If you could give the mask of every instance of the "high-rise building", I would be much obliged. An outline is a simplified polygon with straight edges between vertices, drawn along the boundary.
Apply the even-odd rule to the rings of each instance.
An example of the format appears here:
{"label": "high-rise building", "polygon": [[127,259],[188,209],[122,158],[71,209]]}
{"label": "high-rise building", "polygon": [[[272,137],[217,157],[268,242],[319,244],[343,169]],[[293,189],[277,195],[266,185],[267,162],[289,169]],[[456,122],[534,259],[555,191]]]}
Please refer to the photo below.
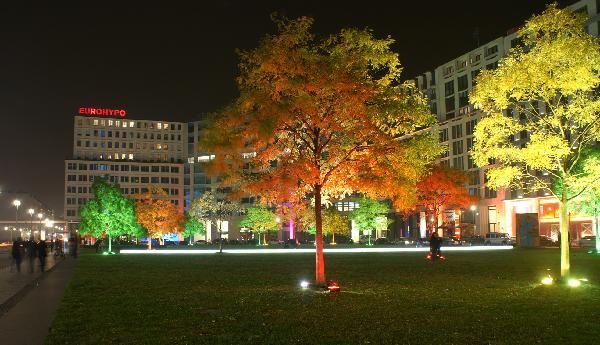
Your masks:
{"label": "high-rise building", "polygon": [[169,195],[169,199],[182,210],[184,206],[184,163],[186,155],[185,143],[187,124],[179,122],[140,120],[128,119],[120,116],[114,117],[97,112],[110,109],[100,109],[92,114],[84,112],[87,108],[81,108],[78,115],[74,116],[73,157],[65,161],[65,200],[64,214],[66,221],[79,222],[79,209],[92,195],[91,187],[95,179],[101,176],[108,176],[110,181],[119,184],[124,195],[133,195],[146,192],[149,185],[160,186]]}
{"label": "high-rise building", "polygon": [[[431,111],[436,114],[439,124],[439,141],[448,145],[448,152],[439,160],[440,164],[466,171],[469,177],[468,188],[470,194],[478,196],[482,199],[473,211],[467,210],[462,217],[469,221],[475,220],[477,234],[485,234],[489,232],[505,232],[516,237],[516,220],[518,214],[537,214],[539,222],[540,234],[556,238],[558,234],[558,201],[546,191],[539,191],[536,195],[526,194],[521,190],[492,190],[486,186],[485,170],[489,167],[477,167],[470,156],[473,145],[474,128],[483,114],[469,103],[468,95],[474,86],[475,78],[482,69],[495,69],[502,58],[508,55],[510,49],[519,44],[519,39],[515,30],[510,30],[507,34],[484,44],[416,78],[417,85],[429,98]],[[582,0],[568,7],[571,11],[587,14],[588,18],[585,29],[591,35],[598,36],[600,31],[599,13],[600,1],[592,0]],[[572,218],[571,224],[575,239],[592,231],[591,218]],[[528,133],[524,131],[513,137],[514,143],[527,143]],[[459,213],[449,209],[445,217],[456,219]],[[520,115],[515,111],[508,110],[507,116],[512,116],[518,119]],[[420,224],[423,233],[425,220]]]}

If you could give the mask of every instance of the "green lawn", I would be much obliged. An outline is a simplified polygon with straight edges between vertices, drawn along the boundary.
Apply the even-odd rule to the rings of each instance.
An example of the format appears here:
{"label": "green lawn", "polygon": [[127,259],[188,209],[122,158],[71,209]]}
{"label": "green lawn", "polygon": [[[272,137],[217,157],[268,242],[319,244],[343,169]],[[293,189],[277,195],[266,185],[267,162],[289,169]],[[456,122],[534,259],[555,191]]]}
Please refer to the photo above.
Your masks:
{"label": "green lawn", "polygon": [[600,344],[600,257],[573,250],[572,259],[573,274],[590,279],[590,284],[576,289],[560,286],[540,286],[539,281],[546,267],[559,272],[559,254],[557,249],[517,250],[494,252],[447,253],[447,261],[433,263],[424,259],[424,253],[327,254],[325,259],[328,277],[340,280],[343,291],[339,294],[325,294],[299,290],[298,283],[303,278],[311,278],[314,260],[311,254],[146,256],[136,255],[102,256],[84,253],[80,258],[76,271],[47,339],[48,344],[536,344]]}

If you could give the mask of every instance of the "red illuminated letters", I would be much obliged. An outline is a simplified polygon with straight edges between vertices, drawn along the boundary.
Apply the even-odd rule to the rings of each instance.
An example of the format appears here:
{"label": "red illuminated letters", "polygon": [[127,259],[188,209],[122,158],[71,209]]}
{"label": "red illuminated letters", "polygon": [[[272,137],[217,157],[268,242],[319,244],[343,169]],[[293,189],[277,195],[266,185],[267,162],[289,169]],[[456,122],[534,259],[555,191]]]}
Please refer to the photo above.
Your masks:
{"label": "red illuminated letters", "polygon": [[116,117],[125,117],[127,113],[126,110],[120,109],[97,108],[87,107],[80,107],[79,110],[79,114],[82,115],[93,115],[97,116]]}

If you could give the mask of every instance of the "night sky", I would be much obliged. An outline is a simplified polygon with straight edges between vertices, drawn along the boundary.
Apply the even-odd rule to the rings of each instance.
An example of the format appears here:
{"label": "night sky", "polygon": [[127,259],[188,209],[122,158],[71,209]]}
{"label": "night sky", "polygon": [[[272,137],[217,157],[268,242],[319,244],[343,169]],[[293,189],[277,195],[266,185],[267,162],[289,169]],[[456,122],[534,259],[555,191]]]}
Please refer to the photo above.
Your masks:
{"label": "night sky", "polygon": [[[195,1],[196,5],[181,5],[173,1],[164,2],[163,6],[123,1],[114,3],[99,1],[74,7],[52,2],[39,6],[13,0],[0,6],[0,191],[29,192],[62,215],[64,180],[64,161],[72,153],[73,117],[80,106],[127,108],[129,118],[186,121],[196,120],[201,113],[218,110],[237,96],[234,78],[238,75],[236,49],[251,49],[265,33],[273,33],[275,28],[268,15],[276,11],[291,18],[303,15],[315,17],[315,33],[328,34],[345,27],[371,28],[378,37],[390,36],[396,40],[394,48],[400,55],[406,79],[419,75],[475,47],[474,32],[477,27],[481,44],[504,34],[508,29],[521,25],[531,14],[542,12],[549,0],[475,1],[268,1],[223,0],[219,1]],[[562,0],[562,6],[576,1]]]}

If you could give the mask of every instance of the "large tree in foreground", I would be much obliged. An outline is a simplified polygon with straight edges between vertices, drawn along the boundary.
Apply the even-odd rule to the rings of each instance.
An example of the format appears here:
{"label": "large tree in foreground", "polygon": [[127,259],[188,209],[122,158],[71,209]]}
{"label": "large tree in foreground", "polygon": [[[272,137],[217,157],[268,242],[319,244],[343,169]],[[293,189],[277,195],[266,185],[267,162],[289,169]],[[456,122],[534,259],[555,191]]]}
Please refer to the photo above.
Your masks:
{"label": "large tree in foreground", "polygon": [[427,176],[417,183],[419,204],[424,207],[429,216],[433,218],[431,225],[431,231],[436,231],[439,223],[439,215],[445,209],[449,209],[456,208],[460,209],[467,208],[474,203],[478,201],[476,197],[470,195],[465,187],[468,181],[468,177],[464,171],[439,165],[435,165]]}
{"label": "large tree in foreground", "polygon": [[[487,166],[492,159],[499,163],[487,170],[488,186],[493,188],[508,187],[523,189],[527,192],[543,190],[553,193],[560,203],[561,261],[561,276],[568,276],[570,268],[568,225],[569,202],[600,179],[600,166],[596,160],[590,160],[580,172],[574,171],[583,151],[600,138],[600,101],[597,96],[600,83],[600,46],[597,39],[586,33],[584,29],[585,17],[551,5],[541,15],[532,17],[518,33],[523,45],[512,49],[496,70],[486,70],[481,73],[471,96],[472,104],[490,114],[482,119],[476,129],[473,157],[479,166]],[[529,141],[516,143],[509,137],[518,135],[522,138],[524,133],[529,133]],[[558,195],[552,188],[552,180],[558,180],[563,187]],[[514,110],[523,120],[503,115],[503,110],[510,114]]]}
{"label": "large tree in foreground", "polygon": [[106,178],[97,177],[92,186],[92,190],[93,198],[89,199],[80,209],[80,220],[79,230],[81,234],[88,234],[98,238],[106,235],[108,238],[108,252],[112,253],[112,239],[117,236],[126,235],[138,236],[142,231],[141,226],[136,222],[136,218],[133,201],[123,196],[118,185],[108,182]]}
{"label": "large tree in foreground", "polygon": [[417,129],[434,124],[435,120],[428,110],[426,100],[412,84],[399,82],[401,69],[397,54],[391,50],[392,38],[376,39],[369,30],[346,29],[327,37],[319,38],[311,33],[312,19],[303,17],[295,20],[277,19],[279,33],[263,37],[258,48],[240,53],[239,99],[215,118],[204,137],[204,147],[216,155],[212,167],[224,173],[224,182],[239,186],[244,192],[258,195],[266,202],[283,202],[307,196],[314,198],[316,230],[316,284],[325,284],[322,227],[322,206],[326,198],[338,198],[353,191],[358,191],[377,197],[393,198],[397,204],[414,201],[415,182],[422,176],[425,166],[440,152],[437,140],[429,130],[415,134]]}
{"label": "large tree in foreground", "polygon": [[151,245],[152,239],[160,237],[164,234],[173,233],[178,233],[182,231],[183,216],[177,207],[169,199],[169,195],[160,187],[151,185],[148,191],[137,196],[139,200],[135,205],[136,213],[138,221],[146,230],[148,234],[148,249],[151,249]]}

